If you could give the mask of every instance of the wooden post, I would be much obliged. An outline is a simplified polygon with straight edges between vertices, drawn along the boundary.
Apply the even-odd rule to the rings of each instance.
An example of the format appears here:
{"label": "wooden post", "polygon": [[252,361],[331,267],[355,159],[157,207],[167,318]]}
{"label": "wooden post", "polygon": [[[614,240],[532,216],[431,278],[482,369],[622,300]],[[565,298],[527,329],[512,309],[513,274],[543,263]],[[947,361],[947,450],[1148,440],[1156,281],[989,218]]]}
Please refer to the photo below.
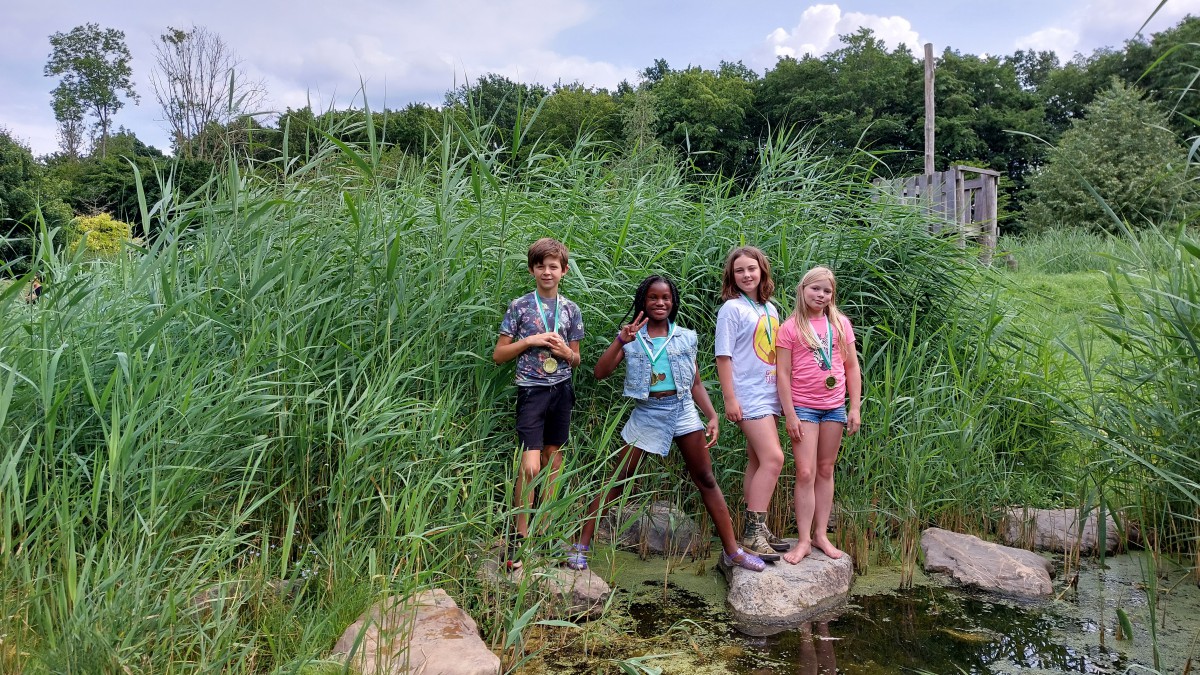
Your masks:
{"label": "wooden post", "polygon": [[925,59],[924,70],[924,94],[925,112],[924,135],[924,173],[930,176],[934,171],[934,149],[935,145],[934,126],[935,117],[934,98],[934,68],[933,47],[932,43],[925,43],[924,48]]}

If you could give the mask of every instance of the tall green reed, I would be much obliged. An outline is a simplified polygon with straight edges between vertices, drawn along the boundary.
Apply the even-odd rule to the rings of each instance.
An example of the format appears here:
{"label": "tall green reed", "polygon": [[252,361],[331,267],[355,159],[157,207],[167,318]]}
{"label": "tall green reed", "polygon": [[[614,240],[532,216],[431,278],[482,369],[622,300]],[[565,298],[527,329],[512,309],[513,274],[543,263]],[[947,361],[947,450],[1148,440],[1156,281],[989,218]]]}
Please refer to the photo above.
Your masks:
{"label": "tall green reed", "polygon": [[[1000,427],[1027,420],[1011,406],[1039,384],[1032,373],[1016,379],[997,367],[1023,348],[998,337],[1000,324],[972,321],[974,269],[952,243],[929,237],[915,213],[874,199],[867,164],[841,164],[815,154],[807,138],[780,136],[764,151],[761,177],[744,192],[720,181],[690,182],[672,165],[618,161],[607,148],[578,143],[568,156],[542,153],[528,138],[521,154],[501,151],[490,128],[448,116],[423,164],[390,165],[366,111],[366,145],[345,144],[341,128],[320,129],[318,145],[262,165],[232,157],[201,191],[144,205],[144,228],[161,233],[143,248],[105,262],[43,244],[36,264],[49,280],[43,301],[34,307],[0,293],[0,425],[1,610],[18,650],[0,654],[14,669],[155,672],[264,672],[296,669],[325,654],[340,629],[377,597],[442,585],[476,616],[494,648],[515,647],[543,599],[530,583],[502,595],[477,577],[476,568],[511,524],[511,373],[488,360],[505,303],[529,289],[523,250],[539,236],[557,236],[573,251],[563,292],[581,305],[587,326],[583,362],[591,363],[616,333],[640,278],[664,270],[681,282],[681,323],[700,332],[703,376],[715,383],[711,346],[723,257],[734,244],[756,243],[776,262],[783,304],[807,267],[826,263],[837,270],[844,306],[861,330],[867,386],[864,434],[846,444],[851,475],[838,492],[861,523],[885,537],[953,512],[929,484],[965,496],[989,477],[1008,486],[1013,473],[1038,486],[1055,467],[1023,465],[1006,457],[1016,444]],[[600,383],[579,372],[577,419],[560,490],[534,513],[548,541],[573,537],[583,506],[609,475],[623,403],[617,378]],[[640,488],[672,494],[696,515],[704,513],[678,462],[646,465]],[[736,500],[745,459],[736,432],[729,426],[713,457],[727,495]],[[999,491],[958,510],[964,515],[1010,495]]]}

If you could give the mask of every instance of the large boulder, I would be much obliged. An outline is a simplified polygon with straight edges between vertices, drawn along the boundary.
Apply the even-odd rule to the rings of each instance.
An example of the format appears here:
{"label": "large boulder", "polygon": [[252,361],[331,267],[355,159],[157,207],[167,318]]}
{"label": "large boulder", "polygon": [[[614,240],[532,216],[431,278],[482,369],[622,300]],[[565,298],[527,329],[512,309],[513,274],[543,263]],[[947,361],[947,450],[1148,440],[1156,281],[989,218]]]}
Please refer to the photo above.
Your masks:
{"label": "large boulder", "polygon": [[[1007,544],[1024,548],[1090,555],[1098,552],[1099,532],[1099,517],[1095,510],[1087,512],[1080,530],[1079,509],[1034,509],[1014,507],[1008,510],[1000,530],[1002,540]],[[1107,553],[1114,553],[1119,543],[1119,535],[1115,521],[1110,516],[1106,516],[1105,539],[1104,547]]]}
{"label": "large boulder", "polygon": [[597,535],[601,541],[616,541],[620,547],[641,552],[679,556],[695,553],[701,544],[698,524],[688,514],[671,503],[664,501],[656,501],[645,507],[631,505],[620,509],[611,509],[601,520]]}
{"label": "large boulder", "polygon": [[835,561],[816,549],[795,566],[783,561],[768,565],[761,573],[719,564],[728,582],[727,600],[739,631],[756,636],[769,635],[797,627],[801,624],[844,604],[848,597],[853,577],[853,562],[848,553]]}
{"label": "large boulder", "polygon": [[501,660],[490,651],[479,636],[476,624],[443,590],[435,589],[407,598],[387,598],[378,602],[347,628],[335,645],[333,652],[349,660],[349,665],[363,675],[398,675],[414,673],[439,673],[449,675],[498,675],[501,671]]}
{"label": "large boulder", "polygon": [[1025,598],[1043,598],[1053,593],[1051,578],[1053,567],[1050,561],[1033,552],[992,543],[971,535],[960,534],[937,528],[929,528],[922,533],[921,544],[924,555],[926,572],[945,573],[963,586]]}
{"label": "large boulder", "polygon": [[483,560],[478,573],[479,578],[495,587],[512,590],[528,579],[533,592],[539,593],[546,615],[561,618],[597,618],[602,615],[608,599],[612,592],[610,586],[590,569],[577,571],[558,565],[537,566],[527,563],[521,568],[508,571],[498,559],[490,557]]}

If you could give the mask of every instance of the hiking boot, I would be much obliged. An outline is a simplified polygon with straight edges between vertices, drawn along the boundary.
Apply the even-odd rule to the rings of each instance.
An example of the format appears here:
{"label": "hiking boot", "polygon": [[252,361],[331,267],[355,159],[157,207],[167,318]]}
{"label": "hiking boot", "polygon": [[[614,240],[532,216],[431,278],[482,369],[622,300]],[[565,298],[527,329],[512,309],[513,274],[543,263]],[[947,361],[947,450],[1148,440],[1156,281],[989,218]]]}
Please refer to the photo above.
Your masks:
{"label": "hiking boot", "polygon": [[770,547],[776,552],[780,552],[781,553],[790,550],[791,545],[778,537],[768,529],[764,521],[762,528],[766,539]]}
{"label": "hiking boot", "polygon": [[775,549],[771,545],[766,535],[768,531],[765,525],[765,512],[747,511],[740,546],[746,551],[768,560],[765,556],[774,556],[776,561]]}

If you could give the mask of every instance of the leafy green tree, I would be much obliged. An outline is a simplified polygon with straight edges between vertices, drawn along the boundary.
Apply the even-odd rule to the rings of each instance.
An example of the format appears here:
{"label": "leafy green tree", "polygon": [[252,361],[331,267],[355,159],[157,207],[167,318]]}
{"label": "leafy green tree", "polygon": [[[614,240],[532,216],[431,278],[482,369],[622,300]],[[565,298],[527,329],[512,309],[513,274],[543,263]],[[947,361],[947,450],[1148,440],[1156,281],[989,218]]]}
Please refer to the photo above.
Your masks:
{"label": "leafy green tree", "polygon": [[747,70],[739,64],[724,64],[716,71],[693,67],[665,74],[658,82],[648,85],[657,103],[658,136],[666,146],[675,148],[686,154],[702,173],[734,176],[743,174],[752,158],[756,143],[746,119],[754,103],[753,83],[746,78]]}
{"label": "leafy green tree", "polygon": [[488,73],[471,83],[464,84],[446,94],[446,106],[468,116],[476,127],[488,126],[493,136],[493,143],[511,150],[524,136],[538,107],[549,92],[543,85],[519,83],[494,73]]}
{"label": "leafy green tree", "polygon": [[[95,118],[100,137],[99,149],[102,157],[106,155],[112,117],[124,104],[121,93],[136,102],[138,97],[134,90],[129,63],[131,57],[122,31],[114,29],[101,29],[98,24],[89,23],[72,29],[69,33],[55,33],[50,38],[52,50],[44,70],[45,76],[61,78],[59,84],[53,91],[55,115],[77,115],[79,111],[86,110]],[[77,121],[75,117],[57,117],[61,130],[64,120]]]}
{"label": "leafy green tree", "polygon": [[1060,226],[1079,227],[1097,231],[1113,231],[1117,226],[1093,194],[1092,189],[1118,217],[1133,226],[1178,217],[1185,209],[1189,195],[1183,173],[1187,163],[1186,151],[1167,127],[1167,115],[1159,105],[1146,99],[1138,90],[1114,78],[1113,84],[1085,109],[1086,116],[1064,132],[1057,147],[1050,154],[1046,166],[1029,179],[1034,200],[1027,210],[1031,225],[1040,228]]}
{"label": "leafy green tree", "polygon": [[423,156],[437,135],[441,133],[443,124],[443,115],[441,111],[425,103],[410,103],[402,109],[385,111],[382,122],[384,141],[410,155]]}
{"label": "leafy green tree", "polygon": [[618,142],[622,134],[622,130],[619,104],[607,90],[588,87],[578,83],[568,85],[556,85],[551,93],[544,101],[531,129],[533,136],[559,148],[572,148],[581,137],[590,136],[594,141],[613,143]]}
{"label": "leafy green tree", "polygon": [[11,136],[5,129],[0,128],[0,259],[6,265],[22,267],[32,251],[33,239],[37,230],[37,216],[40,211],[49,229],[66,227],[72,215],[70,208],[60,199],[60,186],[34,158],[30,150]]}
{"label": "leafy green tree", "polygon": [[923,167],[923,66],[903,44],[891,52],[869,29],[863,28],[855,33],[840,37],[844,46],[820,58],[806,56],[801,59],[784,58],[757,83],[757,105],[759,113],[759,136],[766,131],[761,127],[820,126],[819,137],[825,138],[825,151],[841,155],[849,153],[859,146],[884,154],[892,171],[897,174],[920,172]]}
{"label": "leafy green tree", "polygon": [[130,161],[138,166],[148,202],[152,203],[160,199],[160,187],[156,179],[156,169],[163,168],[169,173],[165,157],[161,151],[140,141],[133,133],[122,127],[109,139],[110,151],[106,157],[94,156],[74,165],[59,166],[60,175],[67,179],[69,187],[64,196],[75,212],[89,214],[108,212],[124,222],[140,222],[140,209],[134,172]]}

